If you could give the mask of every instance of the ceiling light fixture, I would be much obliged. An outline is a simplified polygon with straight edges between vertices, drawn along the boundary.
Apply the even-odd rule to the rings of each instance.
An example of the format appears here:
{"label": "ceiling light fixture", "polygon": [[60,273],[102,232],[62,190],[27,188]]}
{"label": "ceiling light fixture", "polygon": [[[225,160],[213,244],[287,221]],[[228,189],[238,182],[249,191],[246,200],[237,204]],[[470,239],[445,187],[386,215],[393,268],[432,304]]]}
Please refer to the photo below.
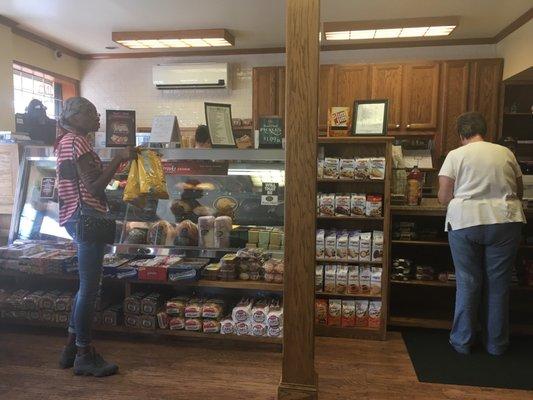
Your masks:
{"label": "ceiling light fixture", "polygon": [[166,31],[112,32],[112,40],[122,45],[131,49],[155,49],[176,48],[209,47],[234,46],[235,40],[233,36],[225,29],[200,29],[196,30]]}
{"label": "ceiling light fixture", "polygon": [[460,18],[451,16],[452,17],[435,17],[370,21],[334,22],[325,22],[323,28],[325,35],[327,41],[348,40],[383,39],[446,36],[450,35],[457,26]]}

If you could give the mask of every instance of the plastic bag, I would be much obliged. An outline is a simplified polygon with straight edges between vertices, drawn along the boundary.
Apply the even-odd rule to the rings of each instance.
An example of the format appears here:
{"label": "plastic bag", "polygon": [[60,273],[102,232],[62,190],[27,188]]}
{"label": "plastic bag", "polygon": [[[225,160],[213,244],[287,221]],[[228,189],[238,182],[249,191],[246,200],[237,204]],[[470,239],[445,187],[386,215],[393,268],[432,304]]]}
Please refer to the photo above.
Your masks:
{"label": "plastic bag", "polygon": [[141,194],[140,189],[139,173],[138,162],[137,160],[133,160],[130,165],[130,168],[126,185],[124,191],[123,198],[124,202],[130,203],[140,208],[144,208],[146,204],[146,196]]}
{"label": "plastic bag", "polygon": [[160,157],[157,153],[151,150],[144,149],[140,151],[137,161],[140,193],[144,195],[150,195],[154,198],[159,199],[169,199],[169,195],[167,191],[166,183]]}

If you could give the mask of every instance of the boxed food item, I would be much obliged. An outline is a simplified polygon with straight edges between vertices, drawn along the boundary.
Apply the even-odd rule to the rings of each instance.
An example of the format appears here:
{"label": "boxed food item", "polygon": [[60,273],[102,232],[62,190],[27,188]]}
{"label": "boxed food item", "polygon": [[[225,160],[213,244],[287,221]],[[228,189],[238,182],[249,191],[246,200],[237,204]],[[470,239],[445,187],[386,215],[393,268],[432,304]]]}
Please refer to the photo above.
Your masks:
{"label": "boxed food item", "polygon": [[347,231],[341,231],[343,232],[338,233],[337,237],[336,246],[336,259],[341,260],[348,260],[348,251],[349,239],[349,235]]}
{"label": "boxed food item", "polygon": [[368,322],[368,326],[372,328],[380,328],[381,320],[381,314],[382,302],[380,301],[370,301],[368,315],[369,315]]}
{"label": "boxed food item", "polygon": [[338,107],[330,107],[328,111],[327,136],[332,137],[340,137],[349,135],[348,130],[350,126],[351,115],[351,111],[350,107],[341,106],[343,107],[336,106]]}
{"label": "boxed food item", "polygon": [[353,300],[342,300],[342,317],[341,326],[344,327],[354,327],[356,322],[355,311],[355,301]]}
{"label": "boxed food item", "polygon": [[319,215],[322,216],[335,216],[335,195],[334,193],[326,194],[322,193],[320,199],[320,211]]}
{"label": "boxed food item", "polygon": [[318,292],[322,292],[324,287],[324,266],[322,265],[316,265],[315,270],[315,291]]}
{"label": "boxed food item", "polygon": [[198,232],[199,236],[198,245],[204,248],[212,248],[216,246],[214,246],[215,234],[215,216],[202,216],[198,218]]}
{"label": "boxed food item", "polygon": [[232,228],[232,218],[228,216],[218,216],[214,221],[214,247],[219,248],[230,248],[230,235]]}
{"label": "boxed food item", "polygon": [[372,236],[370,232],[364,232],[360,234],[359,239],[359,260],[362,261],[371,261],[371,236]]}
{"label": "boxed food item", "polygon": [[221,324],[218,320],[210,319],[204,319],[202,325],[202,329],[204,333],[218,333],[220,332]]}
{"label": "boxed food item", "polygon": [[350,195],[348,194],[336,194],[335,199],[335,215],[338,216],[350,216]]}
{"label": "boxed food item", "polygon": [[382,216],[383,210],[383,199],[382,195],[367,195],[366,202],[366,216],[373,217],[378,217]]}
{"label": "boxed food item", "polygon": [[328,301],[325,299],[316,299],[315,302],[315,323],[321,325],[327,325],[328,307]]}
{"label": "boxed food item", "polygon": [[211,263],[206,266],[202,271],[202,278],[208,280],[218,280],[218,276],[220,271],[220,263]]}
{"label": "boxed food item", "polygon": [[336,260],[337,233],[336,231],[328,231],[327,233],[326,231],[325,242],[325,259],[332,260]]}
{"label": "boxed food item", "polygon": [[359,267],[354,265],[352,265],[348,267],[348,280],[347,293],[350,294],[356,294],[360,293],[361,289],[360,290],[359,275]]}
{"label": "boxed food item", "polygon": [[349,233],[348,244],[348,260],[353,261],[358,261],[359,259],[360,247],[360,231],[352,231]]}
{"label": "boxed food item", "polygon": [[325,233],[324,229],[319,229],[317,230],[316,239],[316,257],[317,259],[321,259],[325,257]]}
{"label": "boxed food item", "polygon": [[356,180],[363,180],[368,179],[369,175],[370,167],[370,159],[368,158],[358,158],[356,159],[354,176]]}
{"label": "boxed food item", "polygon": [[227,316],[221,320],[220,323],[220,333],[223,334],[234,334],[235,332],[235,324],[231,316]]}
{"label": "boxed food item", "polygon": [[167,313],[163,311],[157,313],[157,319],[158,325],[160,329],[168,329],[168,326],[169,318]]}
{"label": "boxed food item", "polygon": [[383,242],[383,231],[373,231],[372,240],[372,261],[382,261],[383,257],[383,247],[384,249]]}
{"label": "boxed food item", "polygon": [[108,308],[102,312],[102,324],[106,326],[117,326],[122,323],[123,309],[123,305],[119,304]]}
{"label": "boxed food item", "polygon": [[328,326],[341,326],[342,303],[340,299],[329,299],[328,316],[327,320]]}
{"label": "boxed food item", "polygon": [[371,281],[371,267],[362,265],[359,268],[359,275],[360,289],[361,293],[368,294],[370,293]]}
{"label": "boxed food item", "polygon": [[370,159],[370,179],[375,180],[383,180],[385,177],[385,170],[386,162],[384,157],[376,157]]}
{"label": "boxed food item", "polygon": [[341,294],[342,294],[346,293],[348,278],[348,266],[346,265],[339,265],[337,268],[336,278],[335,285],[335,292]]}
{"label": "boxed food item", "polygon": [[124,317],[124,325],[129,328],[137,329],[140,328],[140,315],[134,314],[125,314]]}
{"label": "boxed food item", "polygon": [[157,326],[157,317],[154,315],[141,315],[140,318],[139,324],[141,329],[155,330]]}
{"label": "boxed food item", "polygon": [[381,294],[382,286],[382,268],[380,267],[372,267],[371,270],[371,276],[370,293],[373,295],[377,295]]}
{"label": "boxed food item", "polygon": [[152,293],[142,299],[141,302],[141,314],[150,315],[156,315],[157,311],[160,306],[162,302],[161,294],[157,293]]}
{"label": "boxed food item", "polygon": [[162,265],[150,267],[146,266],[142,266],[137,268],[138,272],[138,280],[143,280],[165,282],[168,280],[168,269],[167,265]]}
{"label": "boxed food item", "polygon": [[351,194],[350,203],[350,212],[352,216],[364,216],[366,211],[366,195],[364,194],[353,193]]}
{"label": "boxed food item", "polygon": [[336,280],[337,266],[335,265],[325,265],[324,280],[324,292],[327,293],[334,293],[336,288]]}
{"label": "boxed food item", "polygon": [[185,327],[185,320],[184,318],[180,316],[181,317],[171,317],[168,322],[169,329],[172,330],[183,330]]}
{"label": "boxed food item", "polygon": [[185,330],[188,331],[201,331],[203,326],[202,319],[200,318],[189,318],[185,319]]}
{"label": "boxed food item", "polygon": [[356,164],[355,159],[340,159],[340,169],[339,178],[342,180],[353,180],[354,178]]}
{"label": "boxed food item", "polygon": [[339,159],[337,158],[325,157],[324,162],[323,177],[327,179],[338,179],[339,177]]}
{"label": "boxed food item", "polygon": [[138,292],[134,293],[130,296],[125,298],[124,301],[124,312],[128,314],[140,314],[141,310],[141,303],[142,299],[146,296],[146,293],[141,292]]}
{"label": "boxed food item", "polygon": [[356,326],[361,327],[367,327],[368,325],[368,315],[369,301],[367,300],[355,300],[356,314],[356,323],[355,321]]}

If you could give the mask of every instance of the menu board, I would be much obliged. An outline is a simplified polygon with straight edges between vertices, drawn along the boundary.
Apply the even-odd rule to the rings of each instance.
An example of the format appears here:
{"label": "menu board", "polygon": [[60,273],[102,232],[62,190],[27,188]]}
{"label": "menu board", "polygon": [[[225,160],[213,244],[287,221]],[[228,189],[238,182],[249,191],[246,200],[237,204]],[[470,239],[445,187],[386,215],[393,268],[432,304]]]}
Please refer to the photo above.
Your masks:
{"label": "menu board", "polygon": [[282,148],[283,140],[283,119],[278,116],[265,116],[259,118],[259,148]]}
{"label": "menu board", "polygon": [[136,146],[136,132],[135,111],[125,110],[106,110],[106,147],[119,147]]}

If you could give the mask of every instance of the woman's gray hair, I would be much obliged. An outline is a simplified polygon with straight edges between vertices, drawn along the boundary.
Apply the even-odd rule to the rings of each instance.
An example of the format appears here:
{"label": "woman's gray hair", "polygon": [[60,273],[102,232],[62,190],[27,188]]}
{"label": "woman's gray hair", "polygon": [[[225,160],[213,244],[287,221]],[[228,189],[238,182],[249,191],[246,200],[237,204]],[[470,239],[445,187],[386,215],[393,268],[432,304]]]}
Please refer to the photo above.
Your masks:
{"label": "woman's gray hair", "polygon": [[87,99],[83,97],[71,97],[64,102],[62,111],[59,118],[59,122],[60,126],[69,131],[82,129],[85,127],[76,126],[71,122],[72,117],[78,114],[88,113],[88,112],[96,110],[96,106]]}
{"label": "woman's gray hair", "polygon": [[457,131],[459,135],[467,139],[473,137],[480,134],[483,138],[486,134],[487,128],[485,119],[481,113],[477,112],[468,112],[462,114],[457,117],[456,123]]}

